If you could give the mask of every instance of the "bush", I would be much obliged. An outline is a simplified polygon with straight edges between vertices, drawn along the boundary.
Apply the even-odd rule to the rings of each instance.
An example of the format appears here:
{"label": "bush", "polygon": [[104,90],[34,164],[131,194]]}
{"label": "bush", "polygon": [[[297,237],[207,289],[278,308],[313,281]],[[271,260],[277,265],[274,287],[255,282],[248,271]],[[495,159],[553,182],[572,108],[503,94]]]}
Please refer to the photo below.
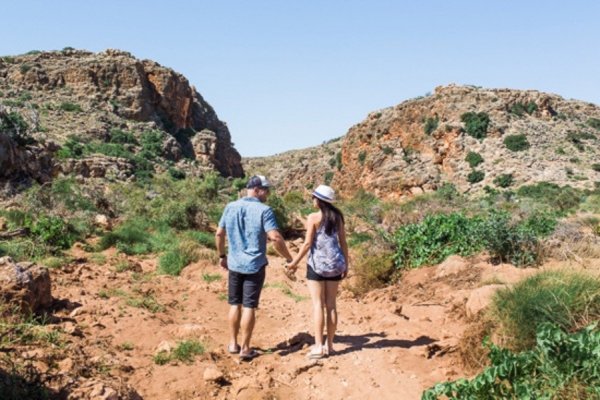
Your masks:
{"label": "bush", "polygon": [[175,180],[181,180],[186,178],[186,174],[184,171],[171,167],[169,167],[168,172],[171,177]]}
{"label": "bush", "polygon": [[110,129],[110,143],[126,144],[130,144],[137,145],[138,143],[135,137],[132,133],[123,131],[119,129]]}
{"label": "bush", "polygon": [[539,202],[547,204],[559,210],[564,211],[571,209],[579,205],[582,200],[584,195],[581,190],[573,188],[568,185],[561,187],[557,184],[546,182],[540,182],[535,185],[525,185],[520,187],[517,191],[517,196],[531,198]]}
{"label": "bush", "polygon": [[566,139],[573,144],[575,148],[581,152],[585,151],[585,140],[594,140],[598,138],[595,135],[583,132],[573,132],[571,131],[567,133]]}
{"label": "bush", "polygon": [[84,154],[85,150],[85,145],[81,143],[80,139],[74,135],[69,135],[67,139],[63,144],[62,148],[57,151],[57,157],[61,159],[69,159],[67,158],[75,159],[82,158]]}
{"label": "bush", "polygon": [[44,214],[41,214],[36,221],[26,221],[24,226],[30,228],[31,234],[39,239],[43,243],[63,249],[69,249],[72,245],[79,237],[73,226],[61,218],[54,216],[48,216]]}
{"label": "bush", "polygon": [[490,360],[492,365],[470,381],[463,378],[456,381],[439,383],[422,394],[422,400],[454,399],[574,399],[597,398],[600,393],[600,374],[597,367],[597,353],[600,346],[600,333],[594,324],[573,334],[568,334],[551,323],[543,323],[538,328],[536,338],[538,346],[531,350],[515,355],[508,350],[486,343],[490,350]]}
{"label": "bush", "polygon": [[506,136],[503,142],[506,147],[510,150],[515,152],[522,151],[528,149],[530,145],[525,134],[519,134],[517,135],[510,135]]}
{"label": "bush", "polygon": [[355,294],[362,295],[376,289],[384,287],[395,281],[398,276],[394,267],[394,256],[391,252],[384,250],[372,249],[366,250],[361,257],[352,265],[353,272],[356,277],[355,284],[350,288]]}
{"label": "bush", "polygon": [[325,185],[329,185],[334,176],[334,172],[332,171],[327,171],[324,175],[324,183]]}
{"label": "bush", "polygon": [[492,259],[502,262],[508,262],[521,267],[533,265],[537,262],[539,250],[536,232],[530,229],[525,226],[521,226],[511,221],[510,216],[505,213],[492,213],[481,226],[478,236],[482,244],[489,253]]}
{"label": "bush", "polygon": [[465,129],[468,134],[478,139],[482,139],[486,137],[487,131],[488,126],[490,121],[489,115],[483,112],[477,113],[469,112],[461,115],[461,121],[465,123]]}
{"label": "bush", "polygon": [[470,167],[473,168],[479,165],[484,162],[484,160],[482,156],[478,153],[470,151],[465,158],[465,162],[466,160],[468,162]]}
{"label": "bush", "polygon": [[435,192],[434,197],[437,198],[444,200],[451,201],[460,197],[460,194],[453,183],[443,183],[441,187]]}
{"label": "bush", "polygon": [[83,110],[80,106],[73,103],[68,102],[64,102],[60,104],[59,108],[64,111],[71,112],[82,112]]}
{"label": "bush", "polygon": [[140,254],[140,251],[147,253],[151,251],[151,246],[150,242],[151,236],[146,230],[146,224],[138,220],[128,220],[123,224],[112,232],[105,234],[101,239],[98,246],[100,250],[104,250],[110,247],[120,245],[117,248],[127,254]]}
{"label": "bush", "polygon": [[162,156],[162,148],[164,140],[163,132],[155,130],[150,130],[143,133],[140,138],[140,143],[145,155],[150,159],[154,159]]}
{"label": "bush", "polygon": [[591,167],[594,171],[599,172],[600,172],[600,163],[594,163],[596,164],[592,164]]}
{"label": "bush", "polygon": [[589,118],[587,122],[587,125],[597,130],[600,130],[600,119],[596,118]]}
{"label": "bush", "polygon": [[363,150],[359,152],[358,156],[358,160],[361,165],[363,165],[365,161],[367,153],[366,150]]}
{"label": "bush", "polygon": [[483,180],[485,176],[485,173],[482,171],[477,171],[475,170],[473,171],[467,175],[467,181],[472,184],[477,183]]}
{"label": "bush", "polygon": [[6,134],[14,140],[19,146],[24,146],[35,142],[28,132],[29,127],[28,125],[21,115],[15,112],[11,112],[7,114],[0,114],[0,131]]}
{"label": "bush", "polygon": [[449,256],[455,254],[466,256],[481,250],[481,242],[478,237],[480,219],[469,219],[459,213],[454,213],[449,215],[442,214],[426,216],[421,224],[412,224],[400,227],[395,233],[393,240],[396,250],[394,258],[396,267],[400,269],[410,269],[441,262]]}
{"label": "bush", "polygon": [[553,323],[563,330],[572,331],[577,329],[591,321],[600,318],[600,280],[587,274],[563,271],[559,270],[541,272],[529,277],[509,288],[497,291],[492,300],[491,311],[494,320],[501,326],[503,335],[510,339],[509,345],[515,350],[525,350],[531,348],[535,343],[535,332],[542,323]]}
{"label": "bush", "polygon": [[498,186],[504,188],[511,187],[514,183],[514,178],[512,174],[502,174],[494,179],[493,183]]}
{"label": "bush", "polygon": [[428,117],[425,122],[424,129],[425,134],[429,136],[430,135],[437,129],[439,123],[439,119],[438,117],[434,118]]}

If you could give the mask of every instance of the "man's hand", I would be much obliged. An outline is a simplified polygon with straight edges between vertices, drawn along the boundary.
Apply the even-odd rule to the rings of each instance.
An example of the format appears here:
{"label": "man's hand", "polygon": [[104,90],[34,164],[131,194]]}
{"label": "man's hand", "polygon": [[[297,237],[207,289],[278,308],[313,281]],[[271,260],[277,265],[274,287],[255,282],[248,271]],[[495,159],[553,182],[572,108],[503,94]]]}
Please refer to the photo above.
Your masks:
{"label": "man's hand", "polygon": [[219,262],[219,266],[225,270],[228,270],[228,266],[227,257],[223,257],[225,258],[220,258]]}

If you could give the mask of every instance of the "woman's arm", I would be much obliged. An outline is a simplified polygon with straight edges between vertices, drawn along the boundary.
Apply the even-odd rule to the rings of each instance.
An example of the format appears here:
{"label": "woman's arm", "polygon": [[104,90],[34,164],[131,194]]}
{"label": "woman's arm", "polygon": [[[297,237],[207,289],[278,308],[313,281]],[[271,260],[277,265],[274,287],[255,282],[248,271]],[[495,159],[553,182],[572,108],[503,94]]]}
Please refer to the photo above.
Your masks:
{"label": "woman's arm", "polygon": [[338,240],[346,262],[346,269],[342,274],[342,278],[346,278],[347,275],[350,267],[350,261],[349,257],[347,241],[346,240],[345,227],[343,221],[340,221],[340,224],[338,228]]}
{"label": "woman's arm", "polygon": [[316,228],[319,219],[318,213],[313,213],[308,216],[306,226],[307,231],[306,232],[305,240],[298,253],[288,265],[291,268],[296,269],[298,264],[302,258],[306,255],[310,248],[314,239]]}

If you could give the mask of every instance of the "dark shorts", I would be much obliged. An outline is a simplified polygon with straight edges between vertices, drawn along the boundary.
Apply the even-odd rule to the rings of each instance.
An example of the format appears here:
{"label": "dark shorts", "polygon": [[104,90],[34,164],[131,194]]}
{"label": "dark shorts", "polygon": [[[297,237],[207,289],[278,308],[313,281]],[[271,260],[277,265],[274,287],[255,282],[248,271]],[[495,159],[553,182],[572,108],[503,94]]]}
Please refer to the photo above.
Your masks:
{"label": "dark shorts", "polygon": [[252,274],[243,274],[229,270],[228,295],[228,303],[231,305],[242,305],[247,308],[258,308],[260,297],[266,274],[266,266],[256,273]]}
{"label": "dark shorts", "polygon": [[325,277],[318,274],[317,274],[311,266],[307,264],[307,277],[306,275],[307,280],[318,281],[340,281],[342,280],[342,276],[341,274],[333,277]]}

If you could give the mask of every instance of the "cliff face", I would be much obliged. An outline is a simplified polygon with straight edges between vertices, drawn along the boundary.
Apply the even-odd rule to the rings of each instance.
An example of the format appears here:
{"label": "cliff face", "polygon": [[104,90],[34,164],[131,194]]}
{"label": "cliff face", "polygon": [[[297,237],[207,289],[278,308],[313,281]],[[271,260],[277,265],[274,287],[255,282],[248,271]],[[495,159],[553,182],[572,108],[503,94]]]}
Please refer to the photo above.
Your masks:
{"label": "cliff face", "polygon": [[70,50],[30,54],[0,59],[0,100],[5,113],[18,112],[35,128],[32,136],[39,142],[53,141],[60,145],[65,142],[67,136],[74,135],[81,141],[92,140],[108,141],[112,128],[130,131],[139,139],[149,130],[159,130],[165,134],[164,157],[193,173],[192,160],[203,171],[214,169],[226,176],[241,177],[243,173],[240,156],[231,143],[231,137],[226,124],[219,120],[214,110],[182,75],[153,61],[137,59],[127,52],[111,49],[96,54],[86,51]]}
{"label": "cliff face", "polygon": [[[512,175],[516,186],[544,181],[581,187],[592,187],[594,181],[600,181],[600,175],[592,166],[598,162],[600,147],[600,106],[573,100],[565,100],[559,96],[540,92],[503,89],[483,89],[474,87],[450,85],[436,88],[435,93],[423,98],[410,100],[393,107],[370,113],[367,119],[349,129],[343,143],[342,152],[343,169],[335,174],[333,183],[348,192],[361,188],[384,197],[402,197],[437,190],[444,182],[453,183],[464,192],[481,190],[486,185],[493,187],[495,179],[503,175]],[[487,115],[489,122],[483,138],[477,138],[470,135],[463,115]],[[516,137],[525,138],[526,145],[517,151],[505,142]],[[472,168],[465,158],[470,152],[480,154],[482,163]],[[469,176],[474,170],[484,173],[483,180],[473,183]]]}

